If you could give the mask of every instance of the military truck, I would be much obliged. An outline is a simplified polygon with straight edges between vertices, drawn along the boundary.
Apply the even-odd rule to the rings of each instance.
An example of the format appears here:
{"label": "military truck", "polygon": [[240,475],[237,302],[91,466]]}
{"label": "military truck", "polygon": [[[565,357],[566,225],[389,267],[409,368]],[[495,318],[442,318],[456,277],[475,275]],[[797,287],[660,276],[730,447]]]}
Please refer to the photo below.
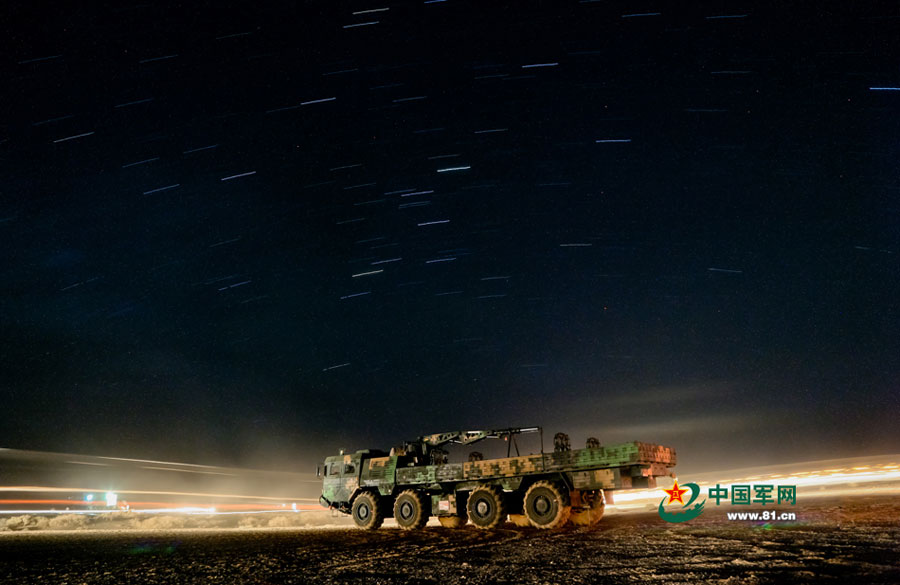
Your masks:
{"label": "military truck", "polygon": [[[555,435],[553,452],[544,453],[542,427],[527,427],[496,430],[457,431],[423,436],[395,447],[388,452],[369,449],[328,457],[316,473],[324,480],[319,502],[324,506],[352,516],[357,526],[364,529],[378,529],[386,517],[393,516],[400,527],[407,530],[421,529],[432,515],[445,527],[461,527],[469,521],[480,529],[494,529],[508,519],[518,525],[549,529],[567,524],[594,525],[599,521],[614,489],[655,488],[656,477],[672,475],[669,469],[676,464],[676,452],[671,448],[649,443],[633,442],[604,446],[592,437],[583,449],[570,449],[568,436],[562,433]],[[470,453],[466,462],[450,463],[444,446],[451,444],[470,445],[486,439],[506,440],[507,458],[484,459],[479,452]],[[524,433],[540,433],[540,453],[520,455],[516,437]]]}

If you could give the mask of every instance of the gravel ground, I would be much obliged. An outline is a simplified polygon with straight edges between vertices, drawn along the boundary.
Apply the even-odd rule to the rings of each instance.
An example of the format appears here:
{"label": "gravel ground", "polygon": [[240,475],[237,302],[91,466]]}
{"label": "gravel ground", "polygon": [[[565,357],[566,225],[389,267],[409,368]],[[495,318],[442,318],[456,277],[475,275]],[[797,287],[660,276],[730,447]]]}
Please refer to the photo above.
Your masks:
{"label": "gravel ground", "polygon": [[8,532],[0,534],[0,583],[246,583],[265,584],[298,583],[436,584],[575,583],[781,583],[836,582],[900,584],[900,505],[894,497],[859,497],[815,500],[795,507],[799,521],[773,525],[725,520],[725,508],[708,510],[700,518],[682,525],[666,524],[654,513],[608,515],[597,528],[588,530],[569,528],[551,532],[509,527],[486,533],[469,526],[459,529],[432,527],[414,533],[388,527],[375,532],[339,528],[38,532]]}

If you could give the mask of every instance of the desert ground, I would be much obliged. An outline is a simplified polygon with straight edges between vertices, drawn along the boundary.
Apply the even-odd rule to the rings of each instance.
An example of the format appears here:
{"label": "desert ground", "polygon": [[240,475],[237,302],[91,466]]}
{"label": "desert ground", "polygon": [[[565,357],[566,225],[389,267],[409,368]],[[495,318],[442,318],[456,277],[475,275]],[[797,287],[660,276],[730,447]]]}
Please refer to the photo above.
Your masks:
{"label": "desert ground", "polygon": [[711,508],[692,522],[669,525],[652,512],[608,514],[597,527],[544,531],[511,526],[487,533],[469,525],[455,530],[432,525],[411,533],[389,526],[372,533],[341,525],[276,528],[245,528],[170,529],[160,520],[157,527],[134,530],[6,531],[0,533],[0,583],[240,583],[257,584],[318,583],[429,584],[462,583],[468,584],[671,583],[900,583],[900,502],[889,495],[810,499],[793,507],[797,521],[772,523],[727,520],[724,509]]}

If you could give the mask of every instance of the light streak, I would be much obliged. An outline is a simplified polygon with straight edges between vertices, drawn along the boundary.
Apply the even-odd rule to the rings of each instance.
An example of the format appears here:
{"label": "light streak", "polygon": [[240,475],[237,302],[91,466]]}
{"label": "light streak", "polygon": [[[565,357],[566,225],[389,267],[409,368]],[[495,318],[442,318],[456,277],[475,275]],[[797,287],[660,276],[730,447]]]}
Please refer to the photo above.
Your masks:
{"label": "light streak", "polygon": [[60,143],[88,136],[95,134],[96,133],[92,131],[88,132],[59,139],[52,141],[55,143]]}
{"label": "light streak", "polygon": [[322,371],[328,371],[332,370],[349,366],[352,363],[348,362],[337,365],[324,368],[323,369]]}
{"label": "light streak", "polygon": [[148,103],[154,100],[154,98],[147,98],[114,105],[114,108],[122,108],[130,106],[139,104]]}
{"label": "light streak", "polygon": [[[116,490],[117,494],[146,495],[167,495],[185,497],[219,498],[224,499],[240,499],[271,500],[281,502],[286,500],[295,501],[310,501],[317,502],[317,499],[292,497],[291,498],[256,495],[224,494],[197,492],[167,491],[139,490]],[[88,493],[105,492],[105,489],[78,488],[72,487],[26,486],[0,486],[0,492],[31,492],[54,493]],[[307,482],[320,483],[320,480],[306,480]]]}
{"label": "light streak", "polygon": [[214,144],[216,145],[211,145],[203,147],[195,148],[183,151],[183,154],[187,154],[216,148],[220,145],[218,144]]}
{"label": "light streak", "polygon": [[170,190],[175,188],[180,187],[180,184],[174,184],[168,186],[157,188],[151,190],[145,191],[141,194],[147,195],[164,191]]}
{"label": "light streak", "polygon": [[125,458],[105,456],[96,456],[96,458],[106,460],[130,462],[159,464],[162,465],[179,466],[214,469],[216,466],[197,464],[184,463],[153,460],[149,460],[130,458]]}
{"label": "light streak", "polygon": [[26,60],[18,61],[17,64],[26,64],[44,61],[56,59],[62,57],[61,53],[60,55],[56,55],[44,57],[30,59]]}
{"label": "light streak", "polygon": [[164,56],[145,59],[138,61],[139,64],[143,64],[153,62],[171,59],[178,57],[178,54],[168,55]]}
{"label": "light streak", "polygon": [[[33,514],[56,515],[64,514],[83,515],[111,514],[129,512],[137,514],[160,514],[164,513],[194,515],[200,514],[205,515],[224,515],[247,514],[276,513],[297,513],[323,510],[321,506],[298,505],[297,508],[287,508],[281,507],[270,509],[223,510],[219,509],[224,505],[207,507],[199,506],[188,506],[168,507],[149,509],[136,509],[132,507],[127,510],[123,508],[114,509],[78,510],[17,509],[9,510],[0,510],[0,514],[7,515]],[[44,503],[41,501],[34,501],[35,504]],[[0,500],[1,505],[7,501]]]}
{"label": "light streak", "polygon": [[257,171],[253,170],[255,171],[251,171],[233,175],[221,178],[220,181],[227,181],[239,178],[248,176],[255,175]]}
{"label": "light streak", "polygon": [[155,161],[160,160],[160,157],[153,157],[155,158],[146,159],[139,161],[126,164],[122,166],[123,169],[145,164],[151,162]]}
{"label": "light streak", "polygon": [[328,98],[324,98],[306,101],[299,104],[302,106],[315,104],[328,102],[336,100],[336,97],[330,97]]}
{"label": "light streak", "polygon": [[79,461],[67,461],[64,463],[81,465],[102,466],[110,466],[110,464],[102,463],[91,462]]}
{"label": "light streak", "polygon": [[230,34],[221,36],[215,38],[216,40],[220,40],[239,37],[246,36],[253,34],[252,31],[246,31],[248,32],[243,32]]}
{"label": "light streak", "polygon": [[[321,510],[317,499],[309,498],[206,492],[116,489],[113,493],[108,487],[60,487],[36,485],[0,486],[0,496],[7,495],[6,499],[0,499],[0,515],[33,514],[49,515],[72,514],[111,514],[116,513],[206,515],[280,513]],[[896,494],[900,480],[900,462],[895,455],[866,459],[860,458],[712,473],[687,476],[682,481],[695,481],[701,488],[701,495],[707,496],[709,487],[716,486],[731,488],[735,485],[792,485],[798,488],[797,499],[877,494]],[[610,512],[644,511],[657,506],[662,495],[660,488],[614,491]],[[115,493],[117,501],[111,504],[100,497],[88,502],[84,494],[104,494]],[[295,480],[318,483],[322,480]],[[128,460],[143,462],[148,460]]]}
{"label": "light streak", "polygon": [[188,470],[184,469],[179,469],[155,466],[142,466],[141,469],[157,470],[164,471],[186,473],[191,473],[235,477],[235,474],[226,473],[209,471]]}

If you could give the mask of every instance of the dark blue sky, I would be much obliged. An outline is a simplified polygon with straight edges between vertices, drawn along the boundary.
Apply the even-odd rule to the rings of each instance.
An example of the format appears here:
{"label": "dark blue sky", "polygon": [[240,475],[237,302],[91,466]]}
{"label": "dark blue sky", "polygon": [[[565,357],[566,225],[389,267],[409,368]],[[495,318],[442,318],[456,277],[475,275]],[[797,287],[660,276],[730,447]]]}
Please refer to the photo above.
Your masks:
{"label": "dark blue sky", "polygon": [[682,11],[665,3],[571,2],[484,3],[448,0],[440,3],[319,2],[279,7],[252,3],[166,8],[135,4],[102,11],[6,7],[0,93],[0,446],[244,465],[303,465],[336,448],[387,447],[400,439],[451,429],[535,424],[606,442],[637,439],[673,445],[685,466],[752,464],[895,451],[900,441],[890,429],[900,415],[900,178],[900,90],[900,70],[900,14],[891,2],[861,6],[781,3],[774,10],[720,1]]}

